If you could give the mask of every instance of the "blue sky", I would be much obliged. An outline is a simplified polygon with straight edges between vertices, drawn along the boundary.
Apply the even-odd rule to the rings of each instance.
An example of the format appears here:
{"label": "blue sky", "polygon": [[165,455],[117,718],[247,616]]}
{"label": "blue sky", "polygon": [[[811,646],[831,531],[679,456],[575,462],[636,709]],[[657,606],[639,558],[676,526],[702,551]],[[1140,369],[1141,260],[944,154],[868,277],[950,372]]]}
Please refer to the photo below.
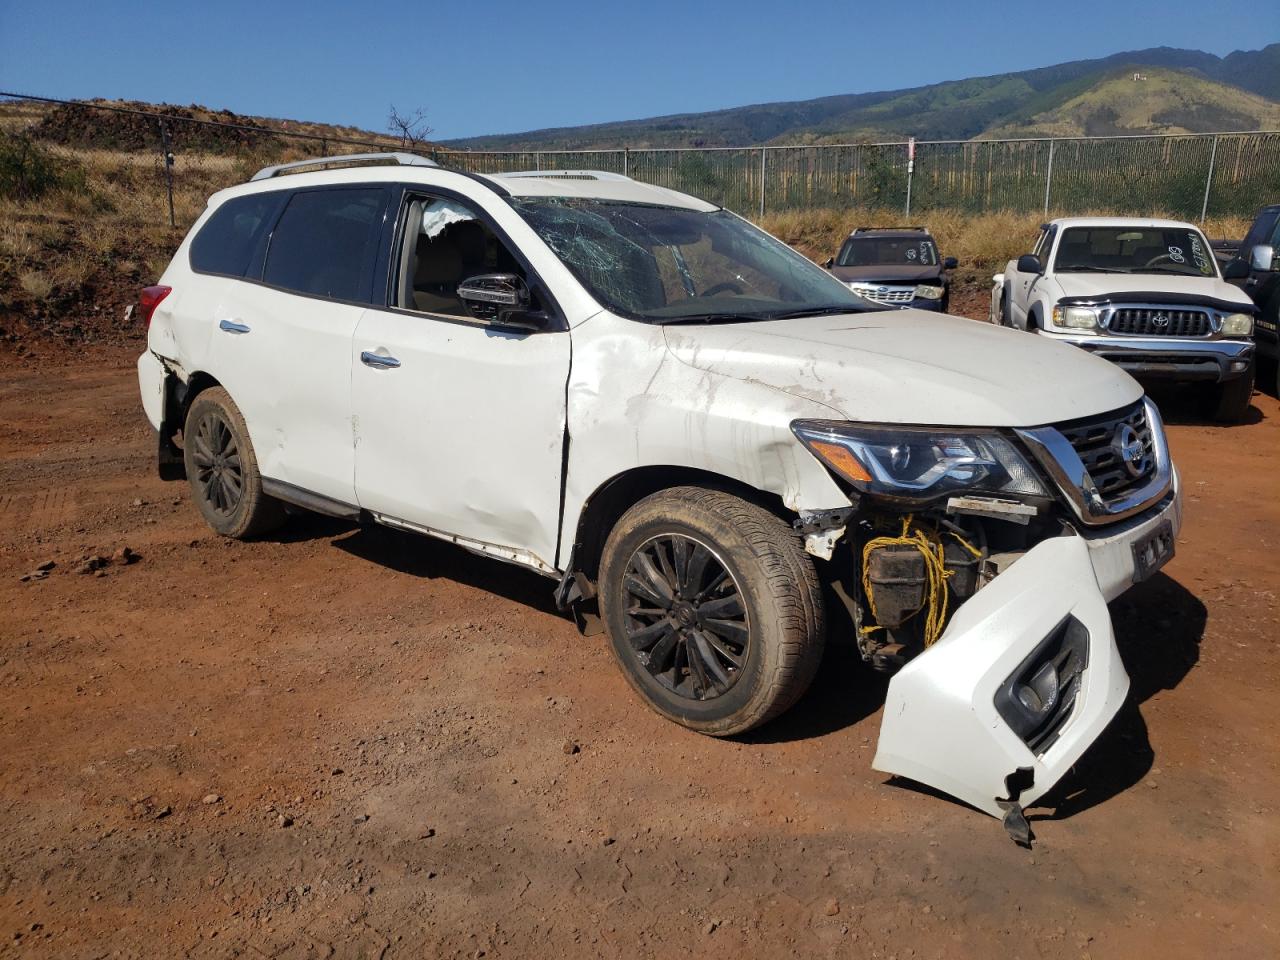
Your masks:
{"label": "blue sky", "polygon": [[494,2],[366,2],[264,0],[136,2],[125,0],[0,0],[0,89],[67,98],[107,97],[206,105],[248,114],[345,123],[382,131],[391,102],[404,110],[423,107],[437,139],[713,109],[744,104],[908,87],[1162,45],[1200,49],[1223,56],[1236,48],[1255,49],[1280,39],[1280,17],[1259,16],[1252,4],[1178,0],[1155,2],[1073,2],[1065,13],[1059,4],[928,0],[795,4],[754,2]]}

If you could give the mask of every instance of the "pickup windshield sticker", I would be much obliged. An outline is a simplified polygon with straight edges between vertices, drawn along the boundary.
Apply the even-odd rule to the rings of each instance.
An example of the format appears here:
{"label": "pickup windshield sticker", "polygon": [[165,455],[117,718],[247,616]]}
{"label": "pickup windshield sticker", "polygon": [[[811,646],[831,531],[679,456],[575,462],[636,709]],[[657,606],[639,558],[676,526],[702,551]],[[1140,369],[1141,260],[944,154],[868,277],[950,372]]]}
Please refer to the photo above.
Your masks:
{"label": "pickup windshield sticker", "polygon": [[1170,245],[1168,248],[1169,257],[1176,263],[1181,263],[1185,262],[1185,258],[1180,247]]}
{"label": "pickup windshield sticker", "polygon": [[1213,270],[1199,237],[1191,234],[1190,240],[1193,260],[1202,274],[1211,275]]}

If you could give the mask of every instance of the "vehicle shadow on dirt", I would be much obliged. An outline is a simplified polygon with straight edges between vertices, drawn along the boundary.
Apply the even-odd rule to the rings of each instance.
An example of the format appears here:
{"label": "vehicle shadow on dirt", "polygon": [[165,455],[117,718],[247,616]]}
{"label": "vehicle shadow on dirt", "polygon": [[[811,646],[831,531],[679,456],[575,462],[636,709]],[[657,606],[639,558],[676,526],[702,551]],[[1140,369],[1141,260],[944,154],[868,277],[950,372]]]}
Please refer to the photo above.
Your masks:
{"label": "vehicle shadow on dirt", "polygon": [[1207,426],[1225,429],[1230,429],[1255,425],[1263,421],[1267,417],[1255,402],[1250,405],[1241,420],[1234,422],[1222,422],[1213,418],[1211,409],[1204,397],[1194,390],[1178,389],[1176,385],[1164,384],[1150,384],[1147,391],[1156,404],[1165,423],[1171,425]]}
{"label": "vehicle shadow on dirt", "polygon": [[497,595],[542,612],[563,616],[556,609],[552,596],[556,581],[533,572],[496,560],[476,555],[445,541],[375,525],[356,526],[348,522],[316,516],[314,520],[296,517],[289,527],[299,527],[295,535],[303,539],[328,538],[333,546],[349,554],[383,567],[423,579],[445,579]]}
{"label": "vehicle shadow on dirt", "polygon": [[1028,820],[1063,820],[1102,803],[1142,781],[1156,760],[1140,705],[1160,692],[1175,689],[1200,659],[1200,647],[1207,623],[1207,609],[1197,597],[1173,579],[1161,573],[1113,603],[1111,609],[1118,647],[1130,679],[1130,691],[1124,706],[1101,737],[1062,780],[1035,805],[1040,808],[1051,808],[1051,812],[1036,812]]}

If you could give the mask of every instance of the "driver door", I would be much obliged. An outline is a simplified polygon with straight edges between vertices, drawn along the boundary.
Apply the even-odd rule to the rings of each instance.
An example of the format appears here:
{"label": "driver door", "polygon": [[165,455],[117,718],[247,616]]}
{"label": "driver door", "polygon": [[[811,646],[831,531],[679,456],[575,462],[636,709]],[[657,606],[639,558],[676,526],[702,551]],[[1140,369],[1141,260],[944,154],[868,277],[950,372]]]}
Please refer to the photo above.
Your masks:
{"label": "driver door", "polygon": [[393,251],[397,277],[387,307],[365,310],[354,335],[351,381],[356,435],[355,484],[359,504],[382,521],[455,540],[465,546],[550,572],[555,570],[566,428],[566,388],[570,364],[570,333],[555,317],[539,331],[499,327],[472,318],[456,291],[459,283],[478,274],[515,273],[532,291],[535,309],[553,307],[539,279],[474,204],[449,195],[407,194]]}
{"label": "driver door", "polygon": [[[1009,301],[1011,319],[1014,327],[1026,329],[1028,324],[1028,316],[1034,285],[1044,275],[1017,271],[1015,266],[1012,295]],[[1049,227],[1042,231],[1032,252],[1040,260],[1042,271],[1048,271],[1048,261],[1052,248],[1056,229]]]}

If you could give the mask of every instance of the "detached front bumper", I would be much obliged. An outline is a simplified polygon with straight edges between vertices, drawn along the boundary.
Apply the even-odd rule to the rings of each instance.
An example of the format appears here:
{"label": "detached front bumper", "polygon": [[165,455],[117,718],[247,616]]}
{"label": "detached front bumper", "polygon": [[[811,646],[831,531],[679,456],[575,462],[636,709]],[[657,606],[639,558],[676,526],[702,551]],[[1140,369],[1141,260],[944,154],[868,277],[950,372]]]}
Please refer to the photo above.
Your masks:
{"label": "detached front bumper", "polygon": [[1181,525],[1181,491],[1176,473],[1171,491],[1157,505],[1137,516],[1108,527],[1042,541],[959,607],[940,640],[901,669],[890,681],[873,768],[931,785],[993,816],[1003,816],[1007,805],[1027,806],[1051,789],[1099,736],[1123,704],[1130,684],[1117,650],[1107,604],[1149,571],[1136,556],[1155,533],[1175,540]]}
{"label": "detached front bumper", "polygon": [[1252,365],[1255,347],[1253,341],[1240,339],[1204,340],[1188,338],[1134,337],[1061,333],[1037,330],[1038,335],[1057,341],[1072,344],[1115,363],[1133,376],[1146,379],[1158,378],[1191,381],[1224,382],[1246,374]]}
{"label": "detached front bumper", "polygon": [[[940,640],[900,670],[890,681],[873,769],[926,783],[996,817],[1004,816],[1001,799],[1027,806],[1051,788],[1093,743],[1122,706],[1130,684],[1117,650],[1105,598],[1098,586],[1086,540],[1069,535],[1041,542],[959,608]],[[1068,646],[1077,671],[1052,702],[1034,692],[1024,694],[1028,703],[1046,708],[1035,729],[1016,732],[1007,717],[1010,695],[1016,704],[1027,679],[1035,677],[1041,691]]]}

